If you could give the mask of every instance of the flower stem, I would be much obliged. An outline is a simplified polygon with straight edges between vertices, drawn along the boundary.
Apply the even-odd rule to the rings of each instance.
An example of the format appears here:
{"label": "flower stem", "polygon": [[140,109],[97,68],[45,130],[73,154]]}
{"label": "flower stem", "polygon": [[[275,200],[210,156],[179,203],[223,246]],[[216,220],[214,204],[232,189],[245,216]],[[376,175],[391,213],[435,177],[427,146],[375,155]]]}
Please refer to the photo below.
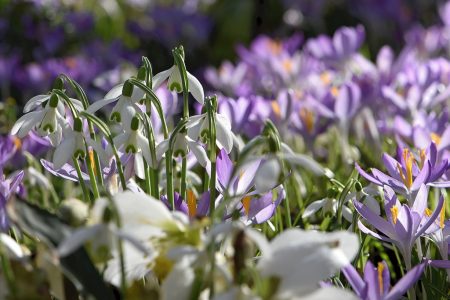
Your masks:
{"label": "flower stem", "polygon": [[85,202],[90,202],[89,192],[87,188],[83,178],[82,175],[79,163],[77,159],[73,158],[74,166],[76,170],[79,181],[82,188],[83,194],[83,195]]}

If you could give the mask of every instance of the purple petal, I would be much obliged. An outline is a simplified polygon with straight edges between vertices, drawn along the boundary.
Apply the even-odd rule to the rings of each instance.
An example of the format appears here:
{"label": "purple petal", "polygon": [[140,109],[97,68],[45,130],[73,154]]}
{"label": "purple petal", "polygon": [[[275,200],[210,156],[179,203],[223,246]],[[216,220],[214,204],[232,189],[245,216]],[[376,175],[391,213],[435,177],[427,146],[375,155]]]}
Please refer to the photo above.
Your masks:
{"label": "purple petal", "polygon": [[356,210],[357,210],[359,214],[378,230],[380,231],[387,236],[392,239],[396,237],[396,233],[394,231],[392,226],[385,220],[379,216],[374,213],[363,204],[355,200],[353,202]]}
{"label": "purple petal", "polygon": [[444,199],[442,195],[441,195],[439,199],[438,205],[436,207],[434,211],[425,224],[417,231],[415,235],[415,239],[421,236],[428,228],[438,217],[441,211],[442,207],[444,203]]}
{"label": "purple petal", "polygon": [[361,277],[355,268],[350,264],[349,265],[343,268],[342,271],[344,275],[350,284],[357,295],[359,297],[362,299],[366,299],[367,291],[367,285]]}
{"label": "purple petal", "polygon": [[379,180],[366,172],[360,167],[358,163],[355,162],[355,167],[361,176],[367,180],[371,182],[376,184],[377,185],[383,185]]}
{"label": "purple petal", "polygon": [[404,295],[409,288],[415,283],[419,280],[422,275],[426,265],[425,263],[421,263],[413,268],[404,275],[390,291],[386,297],[385,300],[393,300],[398,299],[403,295]]}

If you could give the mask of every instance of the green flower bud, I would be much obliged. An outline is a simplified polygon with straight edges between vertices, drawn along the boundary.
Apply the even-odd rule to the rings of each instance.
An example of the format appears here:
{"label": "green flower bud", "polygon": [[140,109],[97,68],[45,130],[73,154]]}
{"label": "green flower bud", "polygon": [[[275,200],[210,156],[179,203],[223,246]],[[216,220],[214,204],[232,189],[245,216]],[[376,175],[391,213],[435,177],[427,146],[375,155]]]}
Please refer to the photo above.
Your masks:
{"label": "green flower bud", "polygon": [[146,70],[144,66],[141,66],[138,71],[137,78],[139,80],[145,80],[146,78]]}
{"label": "green flower bud", "polygon": [[80,118],[75,118],[74,121],[74,131],[78,132],[82,132],[82,122]]}
{"label": "green flower bud", "polygon": [[139,119],[137,117],[133,117],[133,118],[131,122],[131,130],[135,131],[138,130],[139,126]]}
{"label": "green flower bud", "polygon": [[131,97],[131,96],[133,92],[134,87],[127,79],[124,84],[122,90],[122,95],[126,97]]}
{"label": "green flower bud", "polygon": [[86,223],[87,218],[89,213],[89,208],[87,204],[77,199],[68,199],[63,201],[58,209],[58,214],[60,218],[68,224],[72,226],[77,227],[81,226]]}
{"label": "green flower bud", "polygon": [[56,94],[52,94],[50,97],[49,104],[50,107],[55,108],[57,107],[59,100],[58,96]]}
{"label": "green flower bud", "polygon": [[53,83],[53,89],[55,89],[62,90],[64,87],[64,82],[62,78],[61,77],[57,77]]}

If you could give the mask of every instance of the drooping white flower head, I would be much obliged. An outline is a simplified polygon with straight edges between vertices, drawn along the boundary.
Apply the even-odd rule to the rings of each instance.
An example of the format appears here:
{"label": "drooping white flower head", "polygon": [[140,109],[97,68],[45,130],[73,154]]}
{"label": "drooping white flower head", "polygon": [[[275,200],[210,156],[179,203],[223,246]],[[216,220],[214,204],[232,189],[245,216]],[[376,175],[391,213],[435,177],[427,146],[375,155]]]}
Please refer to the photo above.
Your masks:
{"label": "drooping white flower head", "polygon": [[[182,93],[182,81],[178,66],[175,65],[170,68],[157,74],[153,78],[153,84],[152,88],[155,90],[168,78],[168,89],[171,91],[175,91],[178,93]],[[191,93],[195,100],[202,104],[204,103],[204,91],[202,86],[198,79],[194,77],[191,73],[187,72],[188,86],[190,94]]]}

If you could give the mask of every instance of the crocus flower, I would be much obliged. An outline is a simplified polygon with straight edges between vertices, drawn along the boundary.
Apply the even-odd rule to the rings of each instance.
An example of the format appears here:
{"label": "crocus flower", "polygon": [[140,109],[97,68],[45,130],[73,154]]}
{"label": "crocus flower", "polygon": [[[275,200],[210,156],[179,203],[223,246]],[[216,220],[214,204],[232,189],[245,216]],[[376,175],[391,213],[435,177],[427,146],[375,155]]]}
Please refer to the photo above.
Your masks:
{"label": "crocus flower", "polygon": [[6,212],[6,206],[7,202],[13,194],[17,193],[20,184],[24,176],[24,172],[22,171],[18,172],[7,177],[6,178],[1,170],[0,181],[0,230],[3,231],[7,230],[9,226],[8,218]]}
{"label": "crocus flower", "polygon": [[[178,93],[182,93],[182,84],[181,75],[178,67],[179,66],[175,65],[170,68],[157,74],[153,78],[153,84],[152,88],[155,89],[159,87],[167,78],[168,80],[168,89],[171,91],[175,91]],[[204,91],[202,86],[198,79],[188,72],[187,73],[188,84],[189,92],[191,93],[195,100],[202,104],[204,103]]]}
{"label": "crocus flower", "polygon": [[437,181],[447,169],[448,163],[446,160],[440,163],[436,163],[436,146],[433,142],[426,151],[421,151],[419,161],[408,148],[403,148],[400,160],[396,160],[388,154],[384,152],[382,159],[389,175],[387,175],[375,168],[372,169],[370,174],[366,172],[355,162],[355,166],[361,176],[373,183],[380,186],[387,185],[396,191],[406,195],[410,201],[416,191],[419,189],[422,184],[433,185],[437,185],[443,187],[450,183],[440,182]]}
{"label": "crocus flower", "polygon": [[406,292],[410,288],[420,279],[427,264],[425,261],[421,263],[410,270],[391,288],[390,283],[390,273],[387,265],[385,261],[378,263],[377,269],[369,260],[364,269],[364,277],[362,278],[351,264],[342,269],[343,273],[349,282],[356,294],[363,300],[393,300],[400,299]]}
{"label": "crocus flower", "polygon": [[388,186],[384,186],[384,205],[387,221],[370,210],[367,206],[356,200],[353,202],[356,210],[364,219],[382,233],[379,234],[367,228],[361,221],[358,221],[358,225],[361,231],[383,241],[395,244],[403,255],[407,268],[411,269],[411,254],[414,242],[422,235],[426,232],[426,231],[440,215],[444,200],[441,196],[434,212],[431,213],[427,211],[428,195],[428,191],[426,186],[422,183],[411,207],[405,204],[401,204],[396,195],[393,189]]}

